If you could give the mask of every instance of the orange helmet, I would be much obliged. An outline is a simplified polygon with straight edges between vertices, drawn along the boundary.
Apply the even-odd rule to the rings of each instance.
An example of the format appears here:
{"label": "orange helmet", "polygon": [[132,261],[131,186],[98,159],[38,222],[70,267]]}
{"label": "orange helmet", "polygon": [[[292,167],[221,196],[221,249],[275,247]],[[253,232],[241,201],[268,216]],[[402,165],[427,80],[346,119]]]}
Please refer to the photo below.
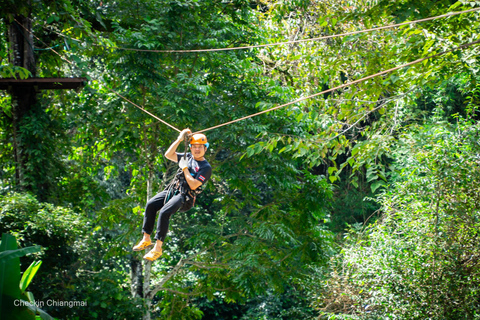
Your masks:
{"label": "orange helmet", "polygon": [[207,142],[207,138],[204,134],[198,133],[192,136],[190,140],[190,145],[195,144],[202,144],[206,146],[208,149],[209,143]]}

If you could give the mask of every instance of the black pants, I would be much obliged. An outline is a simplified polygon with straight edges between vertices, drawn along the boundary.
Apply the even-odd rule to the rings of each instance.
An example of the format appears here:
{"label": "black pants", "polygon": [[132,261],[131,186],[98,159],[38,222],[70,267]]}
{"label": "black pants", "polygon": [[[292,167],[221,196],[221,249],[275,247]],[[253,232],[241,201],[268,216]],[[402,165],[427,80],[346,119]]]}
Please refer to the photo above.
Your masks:
{"label": "black pants", "polygon": [[168,230],[170,217],[181,208],[185,200],[185,198],[182,194],[178,194],[172,197],[168,202],[164,204],[165,198],[167,194],[167,191],[162,191],[149,200],[146,205],[144,216],[143,226],[142,231],[148,234],[152,234],[155,222],[156,214],[160,209],[157,225],[156,233],[154,238],[163,242],[165,239]]}

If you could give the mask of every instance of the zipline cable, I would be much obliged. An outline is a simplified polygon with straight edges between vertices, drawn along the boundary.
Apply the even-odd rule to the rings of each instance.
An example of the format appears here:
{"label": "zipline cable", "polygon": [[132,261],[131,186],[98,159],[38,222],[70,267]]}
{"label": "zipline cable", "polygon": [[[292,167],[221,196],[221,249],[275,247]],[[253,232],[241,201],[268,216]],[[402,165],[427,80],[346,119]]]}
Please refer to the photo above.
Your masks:
{"label": "zipline cable", "polygon": [[172,125],[168,123],[160,118],[151,113],[145,109],[136,104],[127,98],[123,96],[114,90],[110,88],[107,86],[105,86],[106,88],[121,98],[130,103],[142,111],[154,118],[173,129],[180,133],[181,131]]}
{"label": "zipline cable", "polygon": [[[476,44],[480,43],[480,39],[479,40],[464,44],[452,49],[448,50],[423,58],[380,72],[345,84],[305,97],[303,97],[285,104],[281,105],[250,115],[224,123],[214,126],[196,132],[194,133],[199,133],[208,131],[228,125],[272,111],[309,99],[313,98],[326,93],[330,92],[356,84],[399,69],[419,63],[423,61],[437,57],[454,51],[463,49]],[[153,117],[178,132],[182,132],[180,130],[154,115],[131,101],[106,85],[106,88],[121,98],[125,100],[149,115]],[[56,51],[52,49],[55,53],[61,57]],[[480,10],[480,8],[473,10]]]}
{"label": "zipline cable", "polygon": [[[34,34],[33,33],[31,30],[29,30],[15,18],[14,17],[14,21],[20,26],[24,29],[39,41],[46,45],[45,42],[44,42]],[[46,50],[50,50],[52,51],[60,57],[60,59],[64,60],[70,64],[72,64],[72,62],[58,53],[57,51],[53,49],[55,47],[49,47],[51,48],[46,48]],[[31,45],[28,38],[22,33],[22,35],[30,46],[31,46]],[[36,50],[33,47],[32,48],[32,50]]]}
{"label": "zipline cable", "polygon": [[[162,123],[177,131],[177,132],[181,132],[181,130],[177,129],[177,128],[158,117],[133,102],[117,92],[106,85],[105,84],[105,88],[112,92],[121,98],[130,103],[142,111],[161,122]],[[17,23],[38,40],[44,44],[45,44],[42,40],[35,36],[32,31],[26,28],[15,19],[14,19]],[[66,61],[71,64],[73,64],[71,61],[61,55],[51,47],[52,48],[47,48],[54,52],[56,54],[62,59]]]}
{"label": "zipline cable", "polygon": [[419,63],[426,60],[434,58],[440,56],[444,54],[463,49],[476,44],[480,43],[480,39],[476,41],[472,42],[461,45],[455,48],[432,55],[428,57],[422,58],[381,72],[359,79],[336,87],[329,89],[323,91],[309,96],[303,97],[285,104],[280,105],[257,113],[253,114],[234,120],[198,131],[194,133],[201,133],[228,125],[250,118],[272,111],[294,104],[302,101],[316,97],[320,95],[353,85],[376,77],[399,69]]}
{"label": "zipline cable", "polygon": [[[145,49],[140,49],[120,47],[110,46],[99,44],[93,44],[94,46],[98,46],[106,48],[121,50],[141,52],[168,53],[188,53],[211,52],[239,50],[268,47],[281,45],[298,43],[322,40],[359,34],[374,31],[394,28],[406,25],[424,22],[442,18],[449,17],[465,13],[475,12],[480,10],[480,7],[468,10],[453,12],[437,16],[411,21],[373,28],[332,35],[313,38],[296,40],[267,44],[247,46],[221,48],[205,49],[179,50],[167,50]],[[80,40],[76,39],[55,31],[57,34],[74,41],[80,42]]]}

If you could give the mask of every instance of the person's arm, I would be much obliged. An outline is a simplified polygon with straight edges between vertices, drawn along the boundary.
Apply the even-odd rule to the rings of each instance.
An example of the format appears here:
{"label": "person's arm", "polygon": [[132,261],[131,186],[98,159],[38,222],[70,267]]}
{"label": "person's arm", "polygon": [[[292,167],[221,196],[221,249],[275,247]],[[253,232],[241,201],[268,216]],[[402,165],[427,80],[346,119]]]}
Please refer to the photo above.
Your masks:
{"label": "person's arm", "polygon": [[210,166],[202,168],[199,172],[197,172],[198,177],[194,178],[190,173],[188,167],[188,161],[182,158],[179,163],[179,166],[182,170],[184,174],[185,178],[185,179],[191,190],[195,190],[201,186],[209,180],[211,176],[211,168]]}
{"label": "person's arm", "polygon": [[191,190],[195,190],[196,189],[202,185],[202,182],[192,177],[188,169],[188,167],[183,168],[184,177],[189,186]]}
{"label": "person's arm", "polygon": [[188,135],[192,134],[191,130],[189,129],[185,129],[180,132],[180,133],[176,141],[173,142],[167,150],[165,154],[165,157],[170,160],[176,162],[178,162],[176,151],[181,142],[183,142],[185,134],[189,134]]}

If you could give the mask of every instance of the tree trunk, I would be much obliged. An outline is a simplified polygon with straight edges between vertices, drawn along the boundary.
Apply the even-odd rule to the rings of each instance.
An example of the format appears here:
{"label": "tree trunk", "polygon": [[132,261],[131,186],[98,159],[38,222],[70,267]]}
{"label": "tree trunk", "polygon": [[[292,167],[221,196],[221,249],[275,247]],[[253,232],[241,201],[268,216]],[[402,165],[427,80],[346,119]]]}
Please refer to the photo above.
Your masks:
{"label": "tree trunk", "polygon": [[153,188],[154,180],[153,165],[148,165],[147,184],[147,198],[150,199],[153,195]]}
{"label": "tree trunk", "polygon": [[[144,268],[144,273],[145,275],[144,280],[144,284],[143,293],[144,301],[145,313],[142,320],[150,320],[151,316],[150,312],[152,301],[149,296],[150,290],[150,280],[152,261],[145,261]],[[147,166],[148,170],[147,177],[147,200],[153,196],[153,185],[154,181],[153,166],[153,157],[147,156]],[[153,238],[152,241],[156,241]]]}
{"label": "tree trunk", "polygon": [[[147,172],[147,201],[153,197],[153,188],[155,176],[154,173],[155,149],[155,140],[150,140],[148,135],[148,131],[146,127],[144,127],[144,145],[146,162]],[[150,291],[150,282],[151,270],[152,262],[144,260],[144,283],[143,290],[144,306],[145,312],[143,316],[143,320],[151,320],[151,311],[152,300],[149,295]],[[145,103],[145,92],[143,89],[144,95],[144,105]],[[153,238],[152,241],[156,241]]]}
{"label": "tree trunk", "polygon": [[143,267],[142,263],[135,254],[134,254],[130,260],[131,274],[131,293],[133,298],[139,297],[143,297]]}
{"label": "tree trunk", "polygon": [[28,70],[32,73],[32,77],[36,77],[36,66],[33,48],[34,47],[33,40],[33,35],[31,25],[31,20],[28,18],[20,15],[15,17],[14,21],[8,26],[8,35],[10,47],[10,61],[13,65],[22,67]]}
{"label": "tree trunk", "polygon": [[[12,113],[14,157],[16,163],[15,174],[17,182],[20,187],[24,187],[24,175],[28,159],[25,153],[22,152],[22,145],[20,125],[23,118],[33,107],[37,101],[36,96],[36,92],[34,87],[16,87],[9,90],[12,97]],[[15,66],[22,67],[28,70],[34,78],[36,75],[36,70],[33,46],[33,35],[31,29],[31,20],[23,16],[16,16],[14,21],[8,26],[8,38],[10,49],[9,61]]]}
{"label": "tree trunk", "polygon": [[145,312],[143,318],[143,320],[149,320],[151,319],[151,315],[150,310],[151,310],[152,300],[150,297],[150,282],[151,270],[152,262],[150,261],[145,261],[145,282],[143,295],[144,299],[144,306]]}

